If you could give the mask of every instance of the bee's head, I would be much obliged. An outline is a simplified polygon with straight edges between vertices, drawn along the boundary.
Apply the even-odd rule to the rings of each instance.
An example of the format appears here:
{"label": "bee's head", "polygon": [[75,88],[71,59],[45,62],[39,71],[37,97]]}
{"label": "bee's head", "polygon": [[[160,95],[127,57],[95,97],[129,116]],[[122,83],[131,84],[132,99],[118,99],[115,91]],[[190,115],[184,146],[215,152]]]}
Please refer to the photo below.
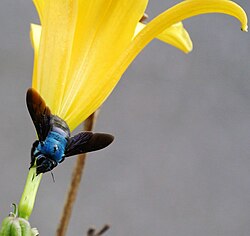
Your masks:
{"label": "bee's head", "polygon": [[50,171],[55,167],[57,166],[57,163],[53,160],[49,158],[42,154],[39,154],[36,158],[36,174],[39,175],[40,173],[44,173]]}

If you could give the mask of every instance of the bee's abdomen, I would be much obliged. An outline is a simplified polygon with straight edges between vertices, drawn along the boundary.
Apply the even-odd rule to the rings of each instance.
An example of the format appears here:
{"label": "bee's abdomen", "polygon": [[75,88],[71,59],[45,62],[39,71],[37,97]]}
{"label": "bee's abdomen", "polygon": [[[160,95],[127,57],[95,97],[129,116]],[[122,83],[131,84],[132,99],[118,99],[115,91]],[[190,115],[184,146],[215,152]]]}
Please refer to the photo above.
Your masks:
{"label": "bee's abdomen", "polygon": [[57,116],[53,115],[52,115],[50,120],[51,128],[52,126],[51,131],[53,131],[57,133],[58,133],[63,136],[67,139],[70,137],[70,132],[69,128],[67,124],[64,120]]}

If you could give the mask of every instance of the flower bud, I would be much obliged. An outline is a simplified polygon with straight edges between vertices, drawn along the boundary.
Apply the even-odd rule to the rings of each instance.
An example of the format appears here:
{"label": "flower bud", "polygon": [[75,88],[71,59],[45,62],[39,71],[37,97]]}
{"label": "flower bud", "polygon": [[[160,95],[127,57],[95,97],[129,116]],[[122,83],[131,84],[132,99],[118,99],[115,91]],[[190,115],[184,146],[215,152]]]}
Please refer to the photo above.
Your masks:
{"label": "flower bud", "polygon": [[35,236],[39,235],[38,231],[34,228],[31,228],[30,223],[26,220],[22,218],[17,217],[14,213],[10,213],[10,215],[4,219],[2,223],[2,227],[0,231],[0,236]]}

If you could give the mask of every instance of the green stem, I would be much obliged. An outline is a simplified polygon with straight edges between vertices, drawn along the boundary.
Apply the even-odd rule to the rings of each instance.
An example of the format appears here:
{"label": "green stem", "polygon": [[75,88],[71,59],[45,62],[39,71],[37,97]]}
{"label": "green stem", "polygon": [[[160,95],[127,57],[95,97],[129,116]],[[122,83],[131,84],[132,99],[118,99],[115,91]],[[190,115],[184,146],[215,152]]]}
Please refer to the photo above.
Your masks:
{"label": "green stem", "polygon": [[24,189],[21,199],[18,206],[18,216],[27,220],[28,220],[32,212],[34,205],[37,192],[40,182],[42,178],[42,174],[38,174],[40,175],[36,176],[36,166],[33,166],[29,171]]}

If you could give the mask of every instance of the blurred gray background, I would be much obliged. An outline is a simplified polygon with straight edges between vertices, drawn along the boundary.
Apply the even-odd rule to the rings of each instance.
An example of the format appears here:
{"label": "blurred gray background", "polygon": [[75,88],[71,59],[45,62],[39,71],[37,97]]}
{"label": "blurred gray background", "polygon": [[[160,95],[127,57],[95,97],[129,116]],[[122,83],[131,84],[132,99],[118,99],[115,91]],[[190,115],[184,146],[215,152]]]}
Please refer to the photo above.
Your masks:
{"label": "blurred gray background", "polygon": [[[118,86],[103,106],[95,131],[113,133],[116,138],[112,146],[102,151],[89,155],[82,183],[68,231],[69,236],[84,235],[89,226],[94,225],[100,228],[105,222],[113,225],[107,235],[180,236],[248,236],[250,232],[250,43],[250,34],[241,32],[239,22],[229,16],[212,14],[195,17],[184,22],[193,40],[194,46],[193,52],[187,55],[170,46],[155,40],[140,54],[124,75]],[[25,182],[30,160],[30,147],[36,136],[33,125],[26,109],[25,98],[26,89],[31,86],[33,54],[29,39],[29,22],[39,23],[32,1],[18,0],[14,1],[0,0],[0,108],[1,112],[0,121],[0,217],[1,221],[12,210],[11,203],[19,201]],[[39,229],[41,235],[54,235],[61,213],[70,179],[75,158],[70,158],[53,171],[57,182],[53,183],[50,173],[44,175],[38,194],[36,203],[30,222]],[[178,1],[151,0],[146,11],[152,18]],[[250,2],[245,0],[236,1],[245,8],[246,12],[250,12]]]}

